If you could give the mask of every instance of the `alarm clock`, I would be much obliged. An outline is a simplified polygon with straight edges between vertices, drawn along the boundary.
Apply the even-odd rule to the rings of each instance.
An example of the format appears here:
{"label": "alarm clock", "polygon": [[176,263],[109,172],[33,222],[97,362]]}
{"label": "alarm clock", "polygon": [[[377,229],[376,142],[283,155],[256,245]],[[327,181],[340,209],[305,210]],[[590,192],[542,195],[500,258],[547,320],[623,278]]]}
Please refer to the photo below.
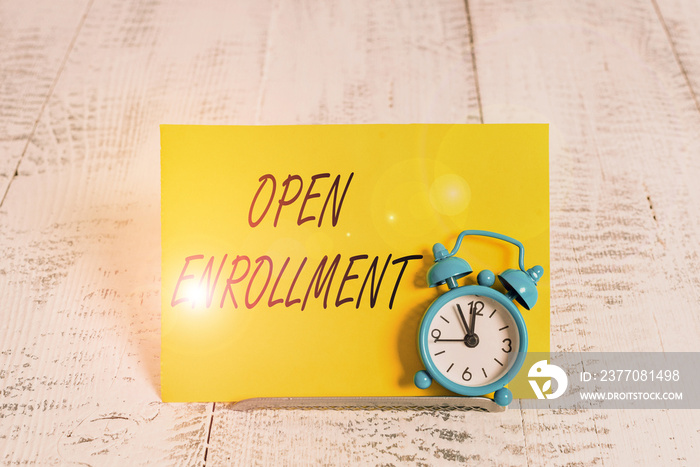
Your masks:
{"label": "alarm clock", "polygon": [[[425,369],[417,372],[414,378],[415,385],[422,389],[428,388],[434,380],[447,389],[463,396],[482,396],[494,392],[494,401],[501,406],[506,406],[512,401],[512,392],[504,386],[513,379],[523,365],[528,346],[528,335],[524,320],[514,301],[529,311],[535,305],[538,295],[536,286],[544,271],[540,265],[526,270],[524,266],[524,247],[519,241],[498,233],[479,230],[465,230],[459,234],[453,250],[449,253],[443,245],[438,243],[433,246],[434,262],[427,275],[427,281],[431,288],[446,284],[449,290],[438,298],[429,306],[422,319],[418,334],[418,350]],[[497,276],[505,291],[504,293],[492,288],[497,277],[489,270],[482,270],[477,277],[477,285],[458,285],[458,280],[472,273],[472,269],[466,260],[455,256],[465,236],[489,237],[515,245],[519,250],[519,269],[508,269]]]}

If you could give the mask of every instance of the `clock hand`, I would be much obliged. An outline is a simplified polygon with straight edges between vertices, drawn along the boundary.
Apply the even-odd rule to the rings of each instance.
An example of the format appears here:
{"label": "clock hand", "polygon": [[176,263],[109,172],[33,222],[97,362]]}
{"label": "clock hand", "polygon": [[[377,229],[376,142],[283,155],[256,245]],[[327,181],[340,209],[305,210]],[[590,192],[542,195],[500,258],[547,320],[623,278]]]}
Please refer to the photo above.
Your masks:
{"label": "clock hand", "polygon": [[458,313],[462,324],[467,335],[471,335],[472,334],[470,331],[469,326],[468,326],[462,310],[459,304],[457,304]]}
{"label": "clock hand", "polygon": [[464,338],[460,339],[436,339],[435,342],[464,342]]}
{"label": "clock hand", "polygon": [[468,333],[468,336],[473,336],[475,333],[475,327],[476,313],[477,311],[475,306],[472,306],[471,313],[471,320],[470,333]]}

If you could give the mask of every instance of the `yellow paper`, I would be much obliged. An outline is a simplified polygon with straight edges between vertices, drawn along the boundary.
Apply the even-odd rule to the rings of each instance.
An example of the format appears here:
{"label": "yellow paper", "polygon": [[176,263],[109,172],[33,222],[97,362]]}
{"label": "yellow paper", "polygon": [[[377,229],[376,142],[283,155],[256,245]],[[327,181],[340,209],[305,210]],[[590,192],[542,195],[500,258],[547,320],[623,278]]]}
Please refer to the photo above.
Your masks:
{"label": "yellow paper", "polygon": [[[549,276],[548,125],[336,125],[314,126],[196,126],[162,125],[161,130],[162,197],[162,397],[164,401],[232,401],[255,397],[334,396],[405,396],[450,394],[436,384],[426,391],[413,386],[413,374],[422,368],[416,344],[420,319],[432,300],[447,288],[427,288],[425,275],[432,262],[431,246],[439,241],[451,249],[458,234],[465,229],[489,230],[513,237],[524,243],[526,268],[541,264],[546,274],[538,284],[539,300],[533,311],[522,310],[529,333],[529,351],[549,351]],[[467,237],[458,255],[468,260],[475,272],[460,283],[475,283],[477,271],[487,268],[497,273],[517,266],[518,248],[493,240]],[[326,257],[322,275],[314,275]]]}

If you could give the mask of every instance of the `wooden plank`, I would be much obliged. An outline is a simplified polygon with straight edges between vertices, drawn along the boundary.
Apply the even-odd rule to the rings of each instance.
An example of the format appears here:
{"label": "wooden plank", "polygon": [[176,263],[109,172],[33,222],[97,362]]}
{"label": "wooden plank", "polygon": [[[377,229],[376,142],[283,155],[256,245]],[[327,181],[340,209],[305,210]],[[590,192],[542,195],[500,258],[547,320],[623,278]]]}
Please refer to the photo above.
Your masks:
{"label": "wooden plank", "polygon": [[270,11],[268,33],[264,51],[265,63],[259,89],[256,123],[274,124],[357,123],[478,123],[479,115],[463,4],[442,0],[438,2],[413,2],[399,7],[391,1],[348,2],[278,1]]}
{"label": "wooden plank", "polygon": [[[700,224],[697,153],[700,118],[652,4],[639,2],[585,2],[532,1],[507,4],[485,0],[470,1],[481,95],[485,122],[549,122],[551,135],[552,346],[561,351],[698,351],[700,324],[695,308],[698,298],[698,228]],[[585,411],[579,412],[523,411],[529,461],[559,464],[622,464],[697,460],[699,417],[695,412],[646,411]]]}
{"label": "wooden plank", "polygon": [[512,410],[497,414],[447,411],[435,411],[261,410],[238,412],[225,405],[220,413],[218,403],[211,440],[210,457],[214,465],[461,465],[469,464],[488,465],[522,465],[526,463],[522,441],[523,432],[520,411]]}
{"label": "wooden plank", "polygon": [[0,87],[0,181],[0,200],[3,198],[44,106],[47,98],[59,75],[65,59],[89,6],[89,0],[75,0],[59,3],[41,0],[32,4],[31,8],[21,2],[4,1],[0,2]]}
{"label": "wooden plank", "polygon": [[212,404],[161,404],[159,393],[160,274],[159,123],[250,123],[254,121],[270,5],[265,2],[193,4],[188,2],[126,1],[97,1],[91,8],[34,133],[0,213],[3,258],[0,267],[0,369],[0,460],[3,464],[66,463],[133,465],[146,463],[196,465],[203,463]]}
{"label": "wooden plank", "polygon": [[700,20],[700,6],[697,2],[687,1],[683,2],[664,0],[651,0],[656,12],[670,42],[678,65],[677,71],[681,74],[683,79],[691,89],[694,105],[700,110],[700,32],[696,26]]}

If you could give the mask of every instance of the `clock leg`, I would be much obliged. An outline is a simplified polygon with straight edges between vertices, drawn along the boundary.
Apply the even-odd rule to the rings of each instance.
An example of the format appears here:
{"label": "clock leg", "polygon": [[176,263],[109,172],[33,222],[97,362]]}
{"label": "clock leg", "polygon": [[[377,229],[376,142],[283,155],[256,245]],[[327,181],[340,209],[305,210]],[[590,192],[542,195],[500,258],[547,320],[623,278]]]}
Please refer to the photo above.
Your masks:
{"label": "clock leg", "polygon": [[509,405],[512,401],[512,393],[509,389],[504,387],[494,392],[494,401],[500,406],[505,406]]}
{"label": "clock leg", "polygon": [[422,370],[417,372],[414,376],[414,383],[418,388],[422,389],[426,389],[430,387],[432,383],[432,377],[424,370]]}

